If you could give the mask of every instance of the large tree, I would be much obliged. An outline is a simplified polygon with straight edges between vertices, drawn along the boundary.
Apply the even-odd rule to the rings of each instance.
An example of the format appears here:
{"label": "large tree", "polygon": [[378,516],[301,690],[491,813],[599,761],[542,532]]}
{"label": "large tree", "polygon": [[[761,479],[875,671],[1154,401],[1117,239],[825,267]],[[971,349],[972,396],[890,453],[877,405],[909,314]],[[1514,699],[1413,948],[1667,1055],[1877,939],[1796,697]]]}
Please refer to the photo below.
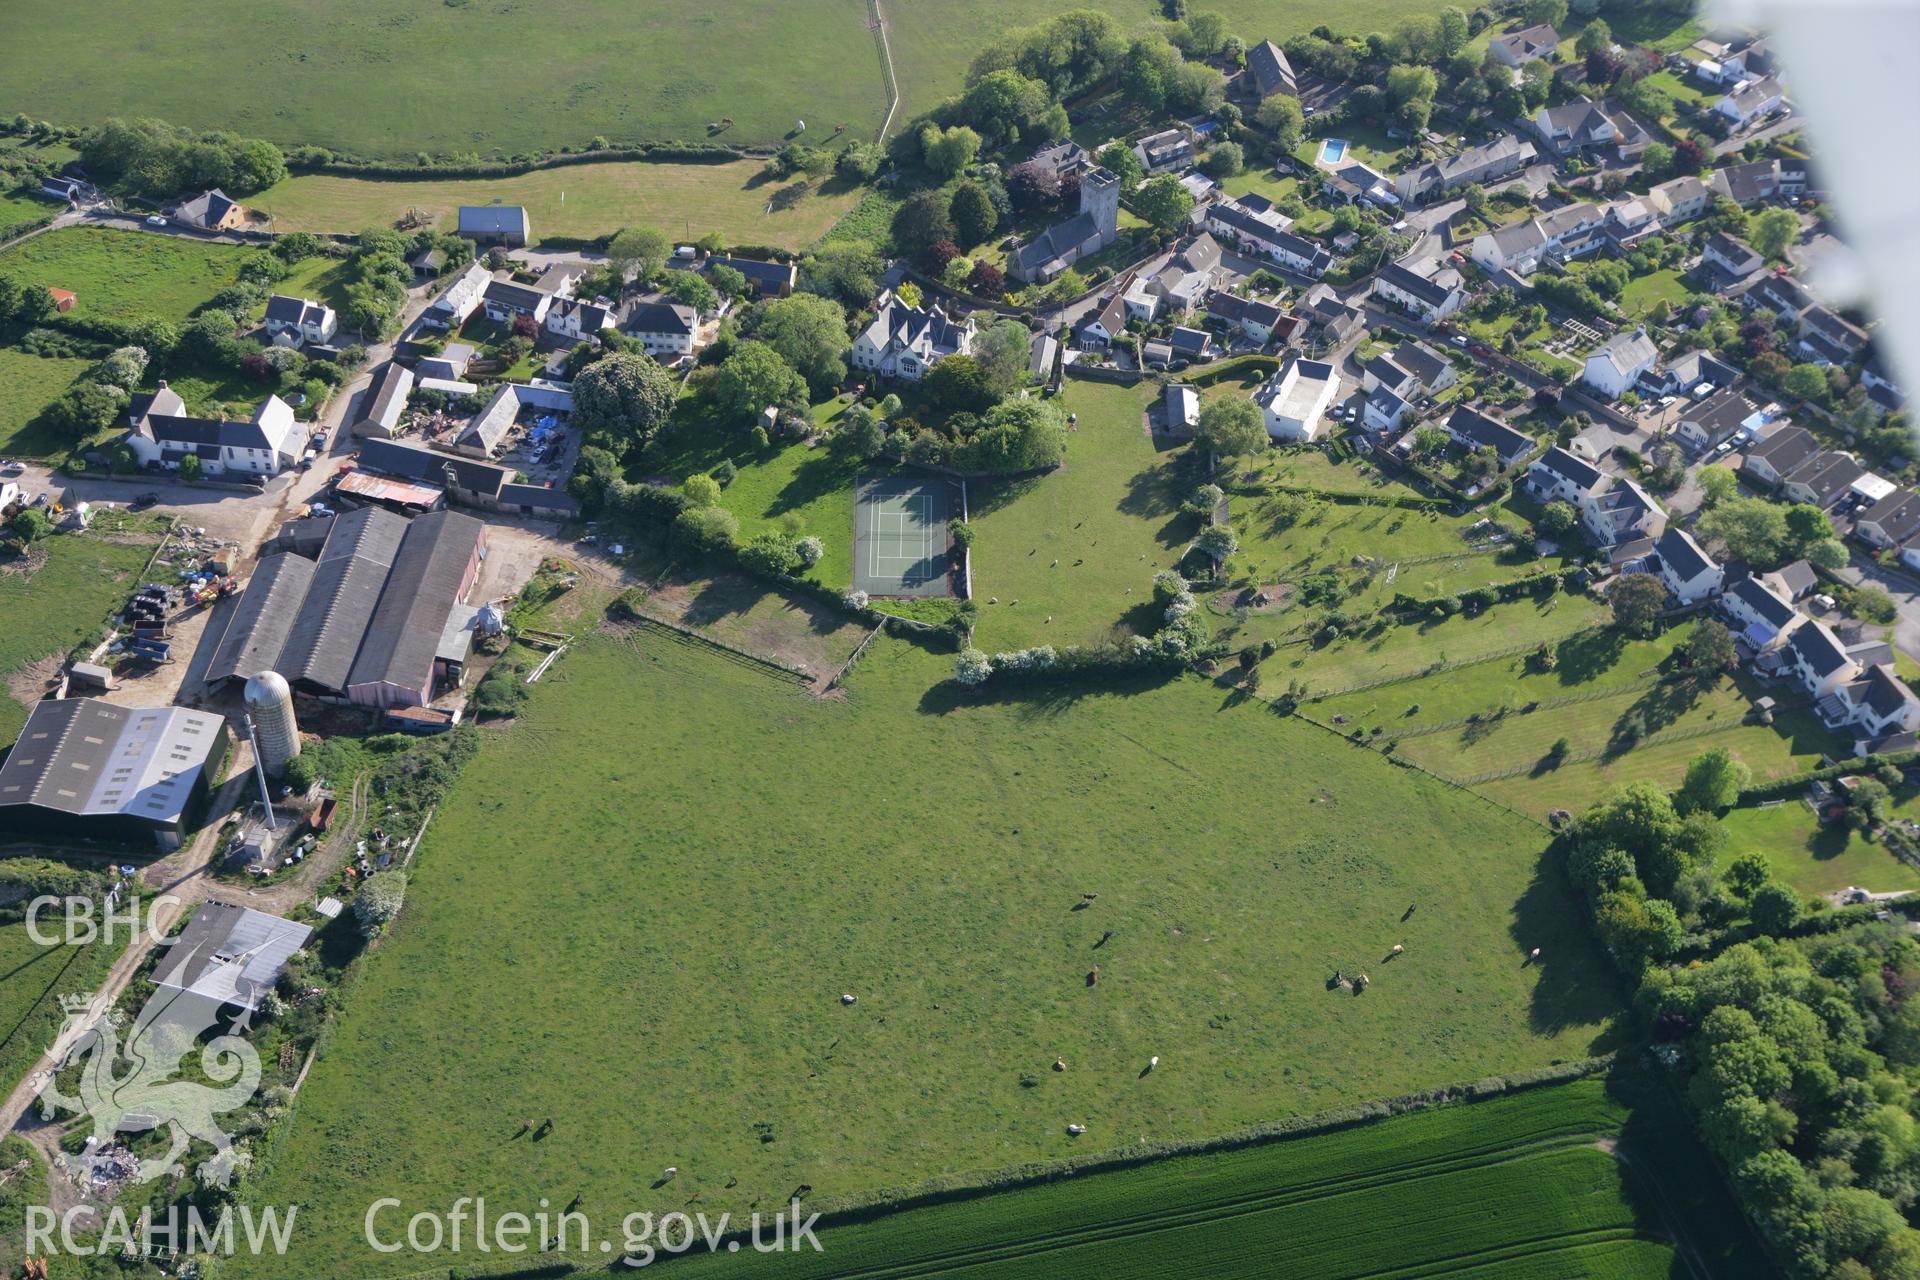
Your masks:
{"label": "large tree", "polygon": [[1003,399],[1027,381],[1031,356],[1031,335],[1024,325],[1009,319],[1002,319],[982,330],[975,338],[973,354],[996,399]]}
{"label": "large tree", "polygon": [[1158,231],[1171,234],[1185,227],[1195,203],[1193,195],[1171,174],[1164,174],[1143,184],[1133,198],[1135,211]]}
{"label": "large tree", "polygon": [[1224,396],[1206,402],[1201,409],[1195,429],[1195,442],[1203,449],[1224,457],[1239,456],[1256,452],[1266,447],[1269,441],[1262,410],[1251,400],[1235,396]]}
{"label": "large tree", "polygon": [[920,137],[923,159],[927,166],[942,177],[951,178],[971,164],[979,152],[982,141],[980,135],[973,129],[961,124],[943,129],[938,126],[929,124],[923,128]]}
{"label": "large tree", "polygon": [[1626,574],[1615,580],[1608,592],[1607,599],[1612,608],[1615,624],[1630,634],[1652,635],[1666,606],[1667,594],[1665,586],[1657,576],[1646,573]]}
{"label": "large tree", "polygon": [[668,236],[657,228],[641,226],[625,228],[616,234],[608,244],[607,255],[610,266],[624,279],[637,277],[643,279],[664,262],[672,247]]}
{"label": "large tree", "polygon": [[903,256],[918,259],[936,242],[953,240],[955,232],[950,213],[948,198],[939,190],[928,190],[914,194],[896,210],[890,225],[895,248]]}
{"label": "large tree", "polygon": [[1733,757],[1728,749],[1723,746],[1709,749],[1691,760],[1676,797],[1676,809],[1683,814],[1702,811],[1715,812],[1731,808],[1752,776],[1747,766]]}
{"label": "large tree", "polygon": [[762,309],[756,334],[803,376],[814,391],[825,394],[846,376],[844,357],[849,347],[844,310],[836,301],[819,295],[802,293],[769,302]]}
{"label": "large tree", "polygon": [[1779,259],[1800,233],[1800,223],[1797,215],[1786,209],[1774,208],[1760,213],[1752,218],[1749,225],[1750,242],[1755,250],[1768,259]]}
{"label": "large tree", "polygon": [[627,442],[642,443],[652,438],[670,419],[678,394],[673,377],[648,355],[631,352],[611,354],[587,366],[572,383],[575,411],[588,428],[606,430]]}
{"label": "large tree", "polygon": [[768,407],[803,409],[807,406],[807,386],[805,380],[773,348],[762,342],[740,343],[714,372],[708,385],[708,393],[718,409],[733,419],[744,429]]}
{"label": "large tree", "polygon": [[1734,497],[1719,502],[1699,520],[1698,529],[1704,537],[1723,541],[1730,557],[1747,561],[1753,567],[1763,571],[1777,567],[1783,558],[1789,535],[1785,509],[1765,499]]}
{"label": "large tree", "polygon": [[998,226],[998,214],[985,189],[978,182],[965,182],[956,188],[950,201],[949,212],[955,231],[955,242],[970,250],[991,238]]}

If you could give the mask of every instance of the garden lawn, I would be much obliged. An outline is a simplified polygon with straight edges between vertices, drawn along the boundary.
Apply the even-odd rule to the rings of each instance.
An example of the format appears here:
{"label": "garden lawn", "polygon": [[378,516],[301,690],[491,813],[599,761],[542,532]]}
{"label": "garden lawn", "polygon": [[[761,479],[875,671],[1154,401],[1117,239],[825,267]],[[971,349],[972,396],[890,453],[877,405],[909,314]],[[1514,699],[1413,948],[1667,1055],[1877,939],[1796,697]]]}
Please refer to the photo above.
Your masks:
{"label": "garden lawn", "polygon": [[65,456],[77,442],[34,422],[93,362],[84,359],[44,358],[11,348],[0,347],[0,432],[0,456],[46,458]]}
{"label": "garden lawn", "polygon": [[[699,1204],[710,1214],[781,1202],[804,1181],[810,1202],[1153,1139],[1194,1138],[1453,1080],[1541,1066],[1606,1048],[1619,995],[1559,877],[1542,872],[1542,832],[1478,801],[1187,676],[1114,689],[967,696],[946,679],[952,658],[883,637],[868,652],[844,700],[811,700],[792,683],[650,630],[588,636],[562,658],[515,725],[493,732],[439,813],[413,866],[407,911],[365,970],[304,1087],[293,1127],[256,1187],[260,1203],[301,1203],[290,1255],[249,1261],[248,1278],[418,1272],[419,1256],[372,1257],[359,1231],[370,1201],[391,1193],[421,1206],[484,1193],[495,1213],[579,1194],[590,1217]],[[1516,1218],[1545,1194],[1586,1225],[1601,1198],[1578,1194],[1613,1165],[1550,1161],[1497,1194]],[[1343,1216],[1358,1266],[1386,1257],[1386,1205]],[[1433,1235],[1487,1226],[1492,1184],[1467,1182],[1453,1200],[1476,1207]],[[1328,988],[1334,969],[1374,972],[1364,999]],[[543,1142],[514,1137],[524,1117],[553,1119]],[[1554,939],[1552,965],[1518,963],[1538,938]]]}
{"label": "garden lawn", "polygon": [[1663,69],[1646,77],[1646,82],[1672,100],[1702,108],[1708,107],[1721,96],[1721,92],[1698,83],[1690,76],[1684,77],[1672,70]]}
{"label": "garden lawn", "polygon": [[717,231],[730,243],[798,249],[816,240],[857,202],[860,190],[835,181],[769,213],[769,202],[792,183],[765,179],[761,161],[741,160],[719,164],[621,162],[565,166],[501,178],[398,181],[315,174],[291,177],[247,202],[272,214],[276,231],[354,232],[371,226],[391,226],[411,207],[450,231],[455,224],[457,206],[498,201],[527,207],[534,237],[598,238],[628,226],[653,225],[677,238],[691,239]]}
{"label": "garden lawn", "polygon": [[[62,656],[85,639],[103,637],[105,620],[127,594],[151,554],[157,537],[133,533],[107,535],[97,530],[85,533],[53,535],[34,544],[30,560],[40,562],[25,573],[17,561],[0,571],[0,660],[0,678],[13,679],[31,665],[50,656]],[[26,719],[27,708],[13,697],[0,697],[0,742],[12,743]],[[43,689],[36,680],[23,692],[36,701]]]}
{"label": "garden lawn", "polygon": [[1599,1080],[1587,1079],[1490,1101],[1401,1116],[1373,1125],[1225,1152],[1169,1159],[822,1230],[822,1253],[740,1256],[701,1252],[673,1265],[693,1277],[766,1275],[771,1280],[838,1277],[875,1272],[924,1276],[964,1273],[1006,1277],[1231,1277],[1431,1274],[1431,1266],[1450,1275],[1665,1280],[1677,1262],[1637,1176],[1648,1154],[1629,1138],[1632,1164],[1601,1156],[1599,1141],[1618,1141],[1630,1117]]}
{"label": "garden lawn", "polygon": [[179,323],[234,281],[245,249],[168,235],[90,227],[68,227],[38,236],[0,254],[0,272],[24,280],[75,291],[79,298],[70,316],[126,321],[153,318]]}
{"label": "garden lawn", "polygon": [[989,652],[1049,643],[1057,647],[1101,641],[1120,631],[1153,633],[1162,621],[1151,605],[1153,573],[1176,565],[1201,525],[1179,508],[1190,492],[1205,479],[1188,447],[1160,451],[1148,435],[1143,414],[1152,391],[1070,379],[1063,403],[1078,419],[1061,469],[1038,478],[968,482],[969,504],[977,539],[972,553],[974,597],[980,608],[975,644]]}
{"label": "garden lawn", "polygon": [[[1891,853],[1885,844],[1870,841],[1843,823],[1821,824],[1810,807],[1796,796],[1781,803],[1733,809],[1721,821],[1729,839],[1723,863],[1747,853],[1758,853],[1765,857],[1774,876],[1804,895],[1821,895],[1857,886],[1876,892],[1920,889],[1920,871]],[[1902,816],[1913,817],[1914,798],[1909,788],[1902,789],[1896,810]]]}
{"label": "garden lawn", "polygon": [[1621,308],[1630,316],[1644,316],[1662,301],[1675,308],[1684,308],[1695,296],[1681,278],[1682,273],[1675,269],[1662,269],[1630,280],[1623,292],[1620,301]]}

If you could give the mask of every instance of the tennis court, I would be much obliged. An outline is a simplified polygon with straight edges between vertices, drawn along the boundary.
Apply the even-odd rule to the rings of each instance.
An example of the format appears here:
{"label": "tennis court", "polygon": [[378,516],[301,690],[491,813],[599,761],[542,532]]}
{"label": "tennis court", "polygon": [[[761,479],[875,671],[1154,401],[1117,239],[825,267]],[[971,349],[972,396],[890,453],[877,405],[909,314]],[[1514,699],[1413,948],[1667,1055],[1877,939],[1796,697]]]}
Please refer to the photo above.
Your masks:
{"label": "tennis court", "polygon": [[891,477],[862,480],[856,484],[853,586],[873,596],[937,597],[950,595],[949,519],[951,481]]}

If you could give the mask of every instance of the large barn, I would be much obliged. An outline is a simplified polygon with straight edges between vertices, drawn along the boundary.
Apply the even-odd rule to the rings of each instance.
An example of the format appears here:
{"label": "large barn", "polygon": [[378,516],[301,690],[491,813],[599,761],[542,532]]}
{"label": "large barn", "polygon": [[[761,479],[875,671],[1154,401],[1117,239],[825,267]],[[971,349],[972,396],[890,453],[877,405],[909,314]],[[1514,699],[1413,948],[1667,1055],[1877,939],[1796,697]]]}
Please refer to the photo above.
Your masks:
{"label": "large barn", "polygon": [[179,707],[129,708],[86,697],[38,702],[0,769],[0,831],[45,833],[51,836],[157,844],[161,849],[176,849],[198,818],[229,744],[224,718]]}
{"label": "large barn", "polygon": [[467,655],[444,650],[449,618],[463,610],[485,552],[485,526],[473,517],[443,510],[408,518],[371,506],[336,516],[313,561],[290,550],[264,558],[232,613],[207,674],[210,684],[244,679],[266,668],[278,671],[297,690],[377,707],[420,706],[430,702],[442,682],[458,679]]}

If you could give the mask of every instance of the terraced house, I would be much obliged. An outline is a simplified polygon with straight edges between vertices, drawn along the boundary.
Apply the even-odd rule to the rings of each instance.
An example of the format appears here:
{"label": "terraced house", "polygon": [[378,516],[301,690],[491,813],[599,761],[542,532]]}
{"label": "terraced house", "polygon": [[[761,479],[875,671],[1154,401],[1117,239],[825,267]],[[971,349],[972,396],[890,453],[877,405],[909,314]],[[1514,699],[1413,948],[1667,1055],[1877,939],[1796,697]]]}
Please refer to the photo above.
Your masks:
{"label": "terraced house", "polygon": [[270,394],[248,420],[234,421],[188,416],[180,396],[162,381],[154,393],[136,396],[129,406],[130,429],[123,441],[143,468],[178,470],[189,455],[198,459],[201,473],[210,478],[233,476],[269,478],[297,462],[305,436],[289,404]]}

